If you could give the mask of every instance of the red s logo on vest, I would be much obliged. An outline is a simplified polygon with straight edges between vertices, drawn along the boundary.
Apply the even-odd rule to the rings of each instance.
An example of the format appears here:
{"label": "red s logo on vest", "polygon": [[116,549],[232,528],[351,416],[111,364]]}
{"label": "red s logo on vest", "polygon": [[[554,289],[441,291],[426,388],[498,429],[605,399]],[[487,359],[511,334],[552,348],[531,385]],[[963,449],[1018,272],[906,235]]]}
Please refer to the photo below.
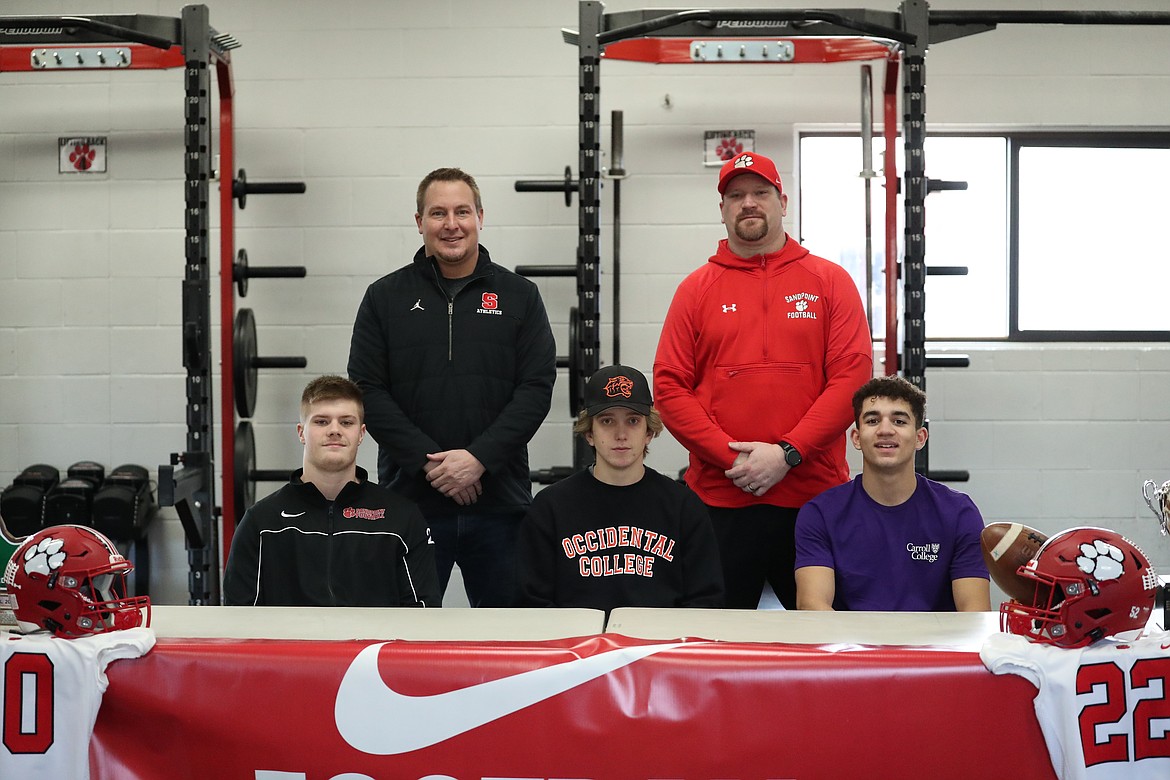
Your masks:
{"label": "red s logo on vest", "polygon": [[481,301],[481,308],[493,310],[498,307],[498,294],[490,292],[486,292],[482,294]]}

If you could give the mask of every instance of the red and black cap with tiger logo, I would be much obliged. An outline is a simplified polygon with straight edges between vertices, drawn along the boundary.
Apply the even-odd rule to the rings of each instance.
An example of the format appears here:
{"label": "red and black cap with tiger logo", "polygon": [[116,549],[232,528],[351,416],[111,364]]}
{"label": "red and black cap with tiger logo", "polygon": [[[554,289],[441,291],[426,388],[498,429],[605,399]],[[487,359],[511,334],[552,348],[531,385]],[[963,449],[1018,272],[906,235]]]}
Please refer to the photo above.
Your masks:
{"label": "red and black cap with tiger logo", "polygon": [[615,365],[601,368],[591,376],[585,387],[584,399],[586,411],[590,415],[596,415],[612,407],[624,407],[643,415],[648,415],[653,402],[649,383],[644,375],[636,369],[622,365]]}

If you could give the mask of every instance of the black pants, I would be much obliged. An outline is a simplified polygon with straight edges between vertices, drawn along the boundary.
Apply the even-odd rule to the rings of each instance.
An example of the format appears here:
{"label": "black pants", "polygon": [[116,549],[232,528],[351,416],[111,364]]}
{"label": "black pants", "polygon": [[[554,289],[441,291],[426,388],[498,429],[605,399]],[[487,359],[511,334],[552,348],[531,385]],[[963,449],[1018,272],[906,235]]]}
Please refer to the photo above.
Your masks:
{"label": "black pants", "polygon": [[741,508],[708,507],[719,548],[725,583],[725,606],[729,608],[756,609],[766,580],[786,609],[796,609],[796,590],[794,574],[795,551],[794,530],[798,509],[760,504]]}
{"label": "black pants", "polygon": [[435,546],[435,557],[441,595],[445,594],[453,567],[456,563],[460,568],[469,605],[473,607],[514,607],[517,587],[516,572],[516,556],[518,533],[523,514],[498,512],[490,514],[464,514],[429,517],[428,521]]}

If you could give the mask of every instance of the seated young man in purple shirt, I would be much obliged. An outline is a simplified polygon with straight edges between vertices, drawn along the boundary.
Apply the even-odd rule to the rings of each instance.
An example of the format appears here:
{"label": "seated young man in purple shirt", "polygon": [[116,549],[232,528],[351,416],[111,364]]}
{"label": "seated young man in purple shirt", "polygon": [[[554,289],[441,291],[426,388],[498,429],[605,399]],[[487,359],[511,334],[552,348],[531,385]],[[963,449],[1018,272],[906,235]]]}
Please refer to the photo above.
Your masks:
{"label": "seated young man in purple shirt", "polygon": [[924,392],[900,377],[878,377],[866,383],[853,396],[855,427],[850,433],[852,443],[863,455],[863,473],[847,484],[827,490],[801,507],[795,524],[797,608],[815,610],[922,611],[987,611],[991,609],[989,577],[979,543],[984,520],[970,497],[915,473],[915,454],[927,441]]}

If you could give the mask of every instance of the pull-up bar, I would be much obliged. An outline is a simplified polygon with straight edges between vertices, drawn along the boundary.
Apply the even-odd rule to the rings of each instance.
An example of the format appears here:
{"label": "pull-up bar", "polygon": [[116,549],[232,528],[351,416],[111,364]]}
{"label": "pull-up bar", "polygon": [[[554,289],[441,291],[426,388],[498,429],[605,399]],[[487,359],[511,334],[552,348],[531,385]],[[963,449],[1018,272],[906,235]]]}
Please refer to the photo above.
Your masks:
{"label": "pull-up bar", "polygon": [[[76,16],[4,16],[4,28],[0,33],[0,43],[23,43],[60,42],[64,39],[72,39],[76,42],[135,42],[161,49],[167,49],[181,42],[181,27],[179,19],[144,15],[127,15],[123,16],[104,16],[99,18]],[[82,31],[96,34],[91,36],[81,35]]]}
{"label": "pull-up bar", "polygon": [[[713,10],[698,9],[677,12],[601,32],[597,37],[597,43],[604,45],[692,22],[720,22],[761,21],[803,24],[824,23],[875,38],[884,38],[901,43],[911,44],[916,42],[916,36],[895,27],[874,23],[848,15],[855,12],[850,11],[836,12],[811,10],[745,9],[725,9]],[[759,31],[746,27],[728,28],[726,32],[738,29],[756,36]],[[893,14],[889,14],[891,21],[898,17]],[[868,11],[859,11],[863,15],[870,15]]]}
{"label": "pull-up bar", "polygon": [[697,39],[644,37],[618,41],[604,48],[603,57],[609,60],[635,61],[662,64],[707,63],[768,63],[805,64],[888,59],[896,53],[896,45],[859,38],[826,37],[783,40],[776,38]]}
{"label": "pull-up bar", "polygon": [[[30,72],[60,70],[172,69],[184,66],[182,18],[139,15],[66,16],[0,16],[0,72]],[[208,51],[222,59],[227,53],[241,44],[231,35],[208,29]]]}
{"label": "pull-up bar", "polygon": [[965,10],[941,11],[930,10],[929,19],[931,25],[956,24],[1073,24],[1096,25],[1165,25],[1170,23],[1170,13],[1163,12],[1115,11],[1074,11],[1056,10],[1052,11],[1004,10],[969,11]]}

